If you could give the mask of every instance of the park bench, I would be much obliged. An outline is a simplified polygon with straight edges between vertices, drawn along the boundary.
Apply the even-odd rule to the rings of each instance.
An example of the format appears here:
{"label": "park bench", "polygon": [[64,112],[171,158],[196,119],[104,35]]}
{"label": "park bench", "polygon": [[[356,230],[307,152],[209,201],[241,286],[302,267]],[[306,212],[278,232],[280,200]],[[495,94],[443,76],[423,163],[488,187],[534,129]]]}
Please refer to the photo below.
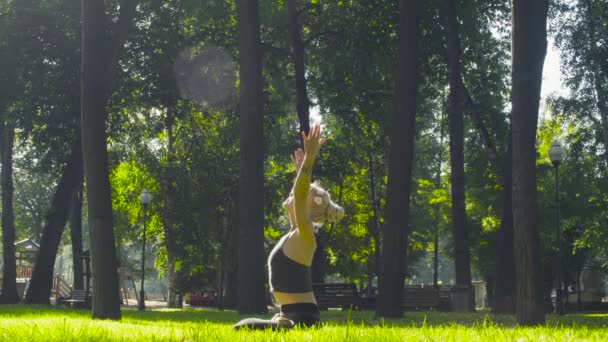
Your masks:
{"label": "park bench", "polygon": [[432,286],[420,287],[422,286],[405,286],[402,298],[402,307],[407,310],[416,310],[436,308],[440,308],[440,297],[438,289]]}
{"label": "park bench", "polygon": [[69,305],[73,307],[90,307],[91,299],[91,293],[86,293],[89,291],[83,290],[73,289],[69,298],[60,299],[60,302]]}
{"label": "park bench", "polygon": [[361,306],[359,295],[358,296],[356,285],[353,283],[314,283],[313,286],[314,295],[320,310],[327,310],[330,308],[340,308],[343,310],[356,309]]}

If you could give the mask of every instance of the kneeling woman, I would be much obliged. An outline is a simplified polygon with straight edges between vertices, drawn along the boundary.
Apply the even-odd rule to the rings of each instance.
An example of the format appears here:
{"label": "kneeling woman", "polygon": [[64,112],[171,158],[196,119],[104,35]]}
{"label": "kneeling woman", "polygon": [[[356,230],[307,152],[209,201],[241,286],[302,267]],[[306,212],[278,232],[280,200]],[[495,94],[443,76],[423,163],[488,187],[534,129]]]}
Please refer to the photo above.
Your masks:
{"label": "kneeling woman", "polygon": [[314,295],[312,286],[311,269],[312,260],[316,249],[316,242],[314,234],[314,223],[337,222],[344,216],[344,210],[332,201],[329,193],[316,184],[311,184],[311,173],[316,156],[325,140],[320,137],[320,125],[314,125],[307,136],[303,133],[304,152],[299,148],[292,156],[292,160],[298,172],[293,189],[283,205],[287,209],[291,225],[290,231],[282,237],[270,254],[268,261],[270,284],[271,290],[280,305],[280,312],[270,320],[252,318],[245,319],[235,324],[234,329],[248,328],[253,329],[280,328],[290,328],[296,326],[312,326],[319,322],[320,314]]}

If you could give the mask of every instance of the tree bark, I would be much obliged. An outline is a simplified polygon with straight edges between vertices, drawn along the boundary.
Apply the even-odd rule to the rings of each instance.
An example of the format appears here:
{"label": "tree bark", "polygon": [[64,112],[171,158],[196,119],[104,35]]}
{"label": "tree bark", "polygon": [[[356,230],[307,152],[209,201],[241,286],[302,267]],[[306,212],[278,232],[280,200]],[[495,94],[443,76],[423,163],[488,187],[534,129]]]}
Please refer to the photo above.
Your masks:
{"label": "tree bark", "polygon": [[301,37],[299,21],[298,20],[298,10],[296,4],[296,0],[287,0],[287,6],[289,30],[289,34],[291,46],[291,55],[294,64],[296,87],[296,106],[300,129],[298,133],[298,139],[302,139],[299,133],[303,131],[308,134],[310,128],[309,115],[309,100],[307,86],[307,82],[305,74],[304,49],[304,44]]}
{"label": "tree bark", "polygon": [[503,186],[501,223],[497,238],[496,255],[496,268],[494,278],[492,305],[492,313],[511,314],[515,313],[516,276],[513,249],[513,223],[512,200],[512,137],[510,132],[509,137],[507,152],[504,158],[503,169]]}
{"label": "tree bark", "polygon": [[386,208],[386,223],[384,227],[382,262],[379,280],[379,294],[377,306],[377,316],[396,318],[403,316],[403,309],[401,305],[406,267],[406,254],[410,200],[411,179],[414,159],[414,146],[416,107],[418,81],[417,76],[418,60],[418,8],[422,2],[415,0],[400,0],[399,30],[399,60],[396,74],[395,95],[395,107],[391,125],[390,137],[389,168]]}
{"label": "tree bark", "polygon": [[14,192],[13,179],[13,150],[15,134],[15,129],[13,123],[5,122],[1,128],[2,130],[0,138],[1,177],[2,201],[2,232],[3,252],[2,293],[0,296],[0,304],[9,304],[18,303],[20,300],[17,290],[16,281],[16,261],[15,238],[15,229],[13,199]]}
{"label": "tree bark", "polygon": [[88,210],[88,217],[93,289],[92,314],[93,318],[110,319],[121,319],[118,266],[113,227],[113,217],[111,201],[111,190],[109,180],[106,124],[107,115],[106,108],[114,80],[114,72],[119,53],[123,45],[135,12],[136,1],[132,0],[120,0],[120,11],[118,20],[112,33],[106,32],[106,23],[110,21],[106,18],[104,0],[83,0],[82,5],[83,17],[81,91],[82,139]]}
{"label": "tree bark", "polygon": [[263,245],[264,241],[263,229],[264,219],[264,182],[263,165],[264,161],[263,140],[263,104],[261,50],[258,5],[258,0],[239,0],[237,8],[239,41],[240,89],[239,111],[240,121],[240,179],[239,202],[239,227],[238,286],[238,310],[240,314],[251,313],[267,313],[266,297],[265,256]]}
{"label": "tree bark", "polygon": [[[448,109],[448,118],[450,142],[452,217],[454,244],[454,254],[456,281],[456,286],[465,289],[471,289],[470,255],[466,222],[465,190],[464,153],[464,121],[463,117],[464,87],[462,82],[460,48],[459,25],[457,17],[458,10],[455,0],[446,0],[447,32],[447,55],[448,59],[450,91]],[[471,290],[467,303],[456,305],[455,310],[460,311],[474,311],[474,303]]]}
{"label": "tree bark", "polygon": [[32,277],[25,299],[25,302],[29,304],[50,304],[50,294],[52,287],[54,266],[61,239],[76,192],[81,188],[83,170],[82,149],[81,138],[77,138],[73,144],[69,160],[64,168],[63,172],[52,200],[47,218],[47,222],[43,229],[39,252],[38,252]]}
{"label": "tree bark", "polygon": [[547,18],[548,0],[512,0],[512,96],[513,172],[513,205],[514,245],[517,299],[516,304],[516,315],[518,323],[522,325],[544,324],[545,319],[542,300],[542,275],[540,263],[541,246],[540,242],[536,171],[536,137],[538,113],[542,80],[542,73],[547,44],[546,22]]}

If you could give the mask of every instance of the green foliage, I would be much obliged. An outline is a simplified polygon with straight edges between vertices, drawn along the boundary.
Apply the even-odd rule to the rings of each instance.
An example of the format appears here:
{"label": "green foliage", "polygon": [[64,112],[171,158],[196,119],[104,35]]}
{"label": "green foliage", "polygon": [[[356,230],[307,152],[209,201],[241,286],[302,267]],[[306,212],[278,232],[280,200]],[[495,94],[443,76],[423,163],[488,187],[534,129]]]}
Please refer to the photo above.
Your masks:
{"label": "green foliage", "polygon": [[[108,139],[116,236],[128,264],[136,261],[130,250],[141,240],[142,210],[138,197],[145,186],[151,191],[154,199],[148,210],[147,233],[161,274],[167,268],[168,244],[173,241],[182,284],[190,289],[215,284],[219,267],[236,252],[229,242],[235,232],[239,174],[237,94],[231,91],[220,103],[193,102],[198,98],[182,88],[175,61],[186,52],[194,62],[210,48],[222,49],[223,64],[236,67],[226,75],[236,77],[237,44],[236,1],[153,0],[138,4],[136,21],[120,59],[114,94],[109,105]],[[305,49],[305,65],[311,103],[318,109],[329,139],[320,153],[314,176],[347,211],[342,223],[320,227],[328,255],[328,273],[359,282],[377,274],[376,257],[381,248],[387,178],[387,154],[397,52],[398,1],[374,1],[296,1]],[[18,138],[15,155],[15,211],[18,237],[39,236],[45,211],[79,125],[81,4],[79,0],[37,1],[0,1],[0,115],[3,122],[15,122]],[[605,32],[608,9],[604,1],[590,0],[591,11],[586,10],[584,1],[553,1],[552,12],[556,46],[560,48],[569,96],[549,98],[538,132],[537,161],[543,259],[548,279],[552,275],[555,240],[554,173],[546,154],[553,140],[560,139],[566,144],[566,159],[560,167],[560,197],[566,259],[570,276],[587,263],[599,263],[608,269],[608,231],[608,196],[606,144],[602,131],[608,123],[598,104],[608,76]],[[416,143],[408,247],[408,281],[430,281],[431,256],[436,247],[440,253],[440,281],[451,282],[450,264],[453,252],[447,134],[442,120],[447,98],[446,29],[440,0],[426,1],[421,16],[420,76]],[[285,1],[260,1],[260,13],[264,75],[265,235],[267,251],[290,225],[281,204],[291,188],[295,174],[288,156],[300,145],[295,107],[295,78],[288,40]],[[465,83],[499,152],[504,157],[510,121],[506,114],[510,85],[510,2],[506,0],[466,0],[461,7],[462,71]],[[488,278],[493,271],[497,232],[500,225],[502,181],[501,165],[491,160],[470,117],[465,117],[466,207],[474,275]],[[196,78],[220,76],[204,63],[192,71]],[[224,75],[230,80],[227,88],[236,89],[239,81]],[[117,1],[112,1],[110,15],[115,20]],[[434,233],[439,233],[439,246],[434,246]]]}

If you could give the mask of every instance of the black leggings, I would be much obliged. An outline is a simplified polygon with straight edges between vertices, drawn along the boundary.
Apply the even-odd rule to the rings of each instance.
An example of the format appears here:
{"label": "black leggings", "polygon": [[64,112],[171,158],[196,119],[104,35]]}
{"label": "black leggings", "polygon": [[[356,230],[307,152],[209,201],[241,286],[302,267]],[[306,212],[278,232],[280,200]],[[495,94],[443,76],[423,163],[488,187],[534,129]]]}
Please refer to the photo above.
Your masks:
{"label": "black leggings", "polygon": [[277,319],[265,320],[257,318],[247,318],[240,321],[233,326],[233,329],[253,329],[257,330],[268,329],[289,329],[296,326],[305,327],[311,327],[318,324],[320,321],[320,313],[317,305],[313,303],[295,303],[293,304],[282,305],[280,312],[277,316],[282,317],[282,319]]}

